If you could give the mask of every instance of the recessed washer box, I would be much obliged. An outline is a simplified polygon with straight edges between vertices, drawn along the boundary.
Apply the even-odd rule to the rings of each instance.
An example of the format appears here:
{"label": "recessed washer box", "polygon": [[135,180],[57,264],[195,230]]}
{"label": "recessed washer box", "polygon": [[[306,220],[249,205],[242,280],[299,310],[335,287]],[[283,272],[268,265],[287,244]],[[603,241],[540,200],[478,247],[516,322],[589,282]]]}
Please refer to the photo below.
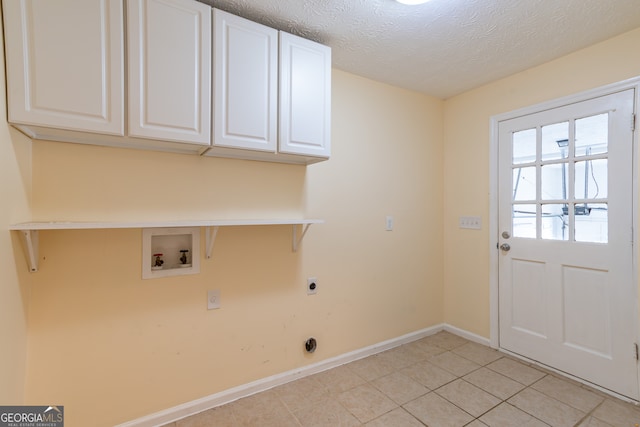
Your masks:
{"label": "recessed washer box", "polygon": [[147,279],[192,274],[197,274],[200,270],[200,227],[173,227],[171,228],[146,228],[142,230],[142,278]]}

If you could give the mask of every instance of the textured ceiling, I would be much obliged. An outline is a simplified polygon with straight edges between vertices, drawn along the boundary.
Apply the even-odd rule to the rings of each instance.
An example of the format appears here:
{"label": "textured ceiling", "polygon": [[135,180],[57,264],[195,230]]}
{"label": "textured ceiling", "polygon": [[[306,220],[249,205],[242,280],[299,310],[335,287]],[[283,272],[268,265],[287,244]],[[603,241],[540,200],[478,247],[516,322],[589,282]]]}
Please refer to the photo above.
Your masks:
{"label": "textured ceiling", "polygon": [[432,0],[424,5],[412,6],[401,5],[393,0],[199,0],[207,4],[264,24],[320,42],[332,47],[333,67],[379,81],[418,91],[444,99],[607,39],[640,26],[640,0]]}

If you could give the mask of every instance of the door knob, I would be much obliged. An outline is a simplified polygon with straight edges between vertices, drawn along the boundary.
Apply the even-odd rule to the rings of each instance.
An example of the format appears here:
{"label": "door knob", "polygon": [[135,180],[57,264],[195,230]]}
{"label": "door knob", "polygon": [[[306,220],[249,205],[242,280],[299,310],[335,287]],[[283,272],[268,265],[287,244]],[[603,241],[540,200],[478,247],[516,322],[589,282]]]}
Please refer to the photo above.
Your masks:
{"label": "door knob", "polygon": [[500,249],[506,252],[510,250],[510,245],[507,243],[502,243],[504,244],[500,245]]}

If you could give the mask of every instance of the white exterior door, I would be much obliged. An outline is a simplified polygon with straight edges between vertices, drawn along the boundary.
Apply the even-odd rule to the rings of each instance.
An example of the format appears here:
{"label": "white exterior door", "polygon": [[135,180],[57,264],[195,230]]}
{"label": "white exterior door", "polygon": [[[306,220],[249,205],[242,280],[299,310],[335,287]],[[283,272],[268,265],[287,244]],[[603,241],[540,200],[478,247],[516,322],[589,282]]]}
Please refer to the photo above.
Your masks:
{"label": "white exterior door", "polygon": [[633,221],[632,162],[634,89],[624,91],[499,122],[499,260],[499,313],[500,347],[631,398],[640,398],[635,348],[637,333],[637,302],[633,271],[632,228]]}
{"label": "white exterior door", "polygon": [[128,136],[210,145],[211,138],[211,7],[191,0],[128,0],[127,26],[129,81],[129,117]]}

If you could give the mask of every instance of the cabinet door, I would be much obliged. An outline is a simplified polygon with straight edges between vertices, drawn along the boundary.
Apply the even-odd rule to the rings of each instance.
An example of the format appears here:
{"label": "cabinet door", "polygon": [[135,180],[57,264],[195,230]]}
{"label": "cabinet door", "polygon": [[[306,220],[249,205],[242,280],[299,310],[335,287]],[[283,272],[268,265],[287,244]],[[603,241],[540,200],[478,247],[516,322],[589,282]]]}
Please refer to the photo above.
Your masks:
{"label": "cabinet door", "polygon": [[128,20],[129,114],[128,135],[139,137],[210,145],[211,89],[211,7],[193,0],[128,0]]}
{"label": "cabinet door", "polygon": [[57,128],[119,135],[123,135],[123,10],[121,1],[99,0],[63,0],[47,1],[25,0],[4,0],[3,4],[4,26],[6,41],[8,116],[11,123],[37,125]]}
{"label": "cabinet door", "polygon": [[277,135],[277,77],[278,31],[216,9],[214,13],[214,62],[215,72],[214,97],[215,101],[214,114],[214,146],[239,148],[275,152]]}
{"label": "cabinet door", "polygon": [[330,157],[331,97],[331,52],[329,47],[289,34],[280,32],[280,116],[279,129],[280,133],[279,152],[324,157]]}

